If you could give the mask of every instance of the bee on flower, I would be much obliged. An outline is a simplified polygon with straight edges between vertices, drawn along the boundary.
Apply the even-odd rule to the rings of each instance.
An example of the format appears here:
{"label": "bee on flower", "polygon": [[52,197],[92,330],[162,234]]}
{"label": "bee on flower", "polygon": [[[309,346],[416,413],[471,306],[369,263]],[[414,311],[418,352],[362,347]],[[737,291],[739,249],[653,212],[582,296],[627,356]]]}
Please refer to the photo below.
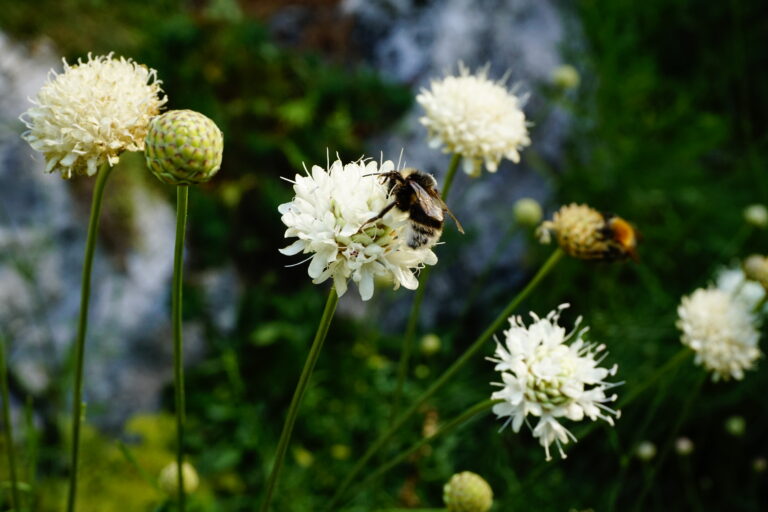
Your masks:
{"label": "bee on flower", "polygon": [[434,265],[438,259],[429,246],[409,247],[411,228],[407,213],[394,208],[379,216],[391,202],[387,185],[378,178],[396,170],[392,161],[385,161],[380,164],[371,160],[360,160],[345,164],[337,159],[325,169],[316,165],[305,175],[297,174],[292,182],[295,196],[291,202],[280,205],[278,209],[287,228],[285,238],[297,238],[292,244],[280,250],[284,255],[309,254],[308,273],[316,285],[332,278],[339,297],[346,292],[349,279],[357,284],[362,300],[368,300],[373,296],[375,278],[384,278],[391,281],[396,289],[401,286],[412,290],[418,288],[418,281],[414,273],[425,265]]}
{"label": "bee on flower", "polygon": [[536,231],[541,243],[550,243],[552,233],[554,233],[558,244],[563,251],[573,257],[580,259],[611,261],[621,261],[630,258],[637,261],[637,233],[631,224],[617,215],[600,212],[588,206],[573,203],[562,207],[553,215],[552,220],[544,221]]}

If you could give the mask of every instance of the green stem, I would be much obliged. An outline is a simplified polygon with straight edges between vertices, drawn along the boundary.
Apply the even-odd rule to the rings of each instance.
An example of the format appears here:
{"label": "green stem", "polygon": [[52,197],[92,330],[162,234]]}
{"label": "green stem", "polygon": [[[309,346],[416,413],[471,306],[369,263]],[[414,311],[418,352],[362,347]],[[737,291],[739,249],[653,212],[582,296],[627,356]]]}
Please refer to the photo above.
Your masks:
{"label": "green stem", "polygon": [[282,467],[302,399],[307,387],[329,329],[338,301],[338,296],[334,287],[331,287],[327,300],[317,331],[295,390],[279,440],[273,466],[268,481],[265,497],[260,508],[260,512],[267,512],[270,507],[273,495]]}
{"label": "green stem", "polygon": [[18,482],[15,460],[15,451],[13,442],[12,425],[10,410],[10,395],[8,387],[7,362],[5,352],[5,339],[0,338],[0,392],[2,393],[3,407],[3,421],[5,428],[5,439],[11,483],[11,490],[13,510],[21,510],[21,503],[19,495]]}
{"label": "green stem", "polygon": [[332,510],[342,497],[349,486],[368,461],[386,444],[403,424],[413,416],[423,404],[433,395],[477,353],[493,335],[498,330],[507,322],[508,318],[561,259],[564,253],[559,247],[552,254],[528,284],[506,307],[495,320],[473,343],[427,390],[423,392],[409,408],[397,418],[383,434],[374,442],[357,462],[340,486],[336,493],[331,500],[326,510]]}
{"label": "green stem", "polygon": [[494,405],[502,401],[497,399],[489,399],[476,404],[463,412],[463,413],[447,422],[436,432],[431,436],[423,438],[396,456],[372,471],[368,477],[354,489],[360,490],[377,479],[382,475],[405,460],[411,455],[426,445],[449,433],[476,416],[486,412]]}
{"label": "green stem", "polygon": [[[410,357],[421,308],[426,289],[426,285],[431,271],[431,267],[425,267],[421,272],[419,276],[419,286],[416,291],[404,334],[400,360],[398,366],[398,371],[392,409],[392,419],[396,418],[398,413],[404,386],[408,371]],[[450,162],[444,181],[441,194],[441,199],[445,201],[451,188],[453,180],[462,157],[458,154],[454,154]]]}
{"label": "green stem", "polygon": [[174,359],[175,402],[177,430],[177,499],[180,512],[184,512],[186,499],[184,484],[184,475],[183,471],[184,455],[185,392],[184,387],[183,356],[182,321],[183,258],[187,216],[189,186],[177,186],[177,217],[174,256],[174,267],[172,289],[172,316]]}
{"label": "green stem", "polygon": [[109,164],[104,164],[98,172],[92,196],[92,201],[85,250],[81,286],[81,297],[79,317],[75,346],[75,372],[72,426],[72,439],[69,488],[67,507],[67,512],[73,512],[75,508],[77,488],[78,466],[81,424],[84,416],[84,410],[82,398],[85,346],[88,318],[88,310],[90,295],[90,287],[92,266],[103,194],[107,180],[113,169]]}

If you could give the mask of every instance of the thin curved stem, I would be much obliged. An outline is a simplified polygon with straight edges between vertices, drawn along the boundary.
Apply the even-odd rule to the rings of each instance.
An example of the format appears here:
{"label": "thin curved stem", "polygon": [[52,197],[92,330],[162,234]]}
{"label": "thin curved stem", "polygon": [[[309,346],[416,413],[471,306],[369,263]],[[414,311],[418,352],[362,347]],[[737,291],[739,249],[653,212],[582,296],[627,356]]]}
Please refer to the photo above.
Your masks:
{"label": "thin curved stem", "polygon": [[278,444],[274,463],[268,481],[265,497],[260,508],[260,512],[267,512],[270,507],[273,495],[282,467],[302,399],[310,380],[310,378],[328,332],[338,301],[338,296],[334,287],[331,287],[318,328],[292,399]]}
{"label": "thin curved stem", "polygon": [[10,395],[8,387],[7,364],[5,349],[5,340],[0,336],[0,391],[2,394],[3,408],[3,419],[5,435],[5,439],[10,477],[11,493],[13,510],[21,510],[21,503],[19,494],[18,481],[15,459],[15,450],[13,440],[12,427],[12,423],[10,411]]}
{"label": "thin curved stem", "polygon": [[536,287],[549,272],[553,269],[563,256],[563,251],[558,248],[552,254],[522,291],[510,302],[494,321],[472,344],[427,390],[423,392],[407,410],[401,414],[379,438],[373,442],[363,456],[359,458],[357,462],[340,486],[325,510],[331,510],[341,499],[349,486],[365,465],[419,409],[429,398],[433,395],[475,355],[493,335],[499,329],[506,323],[508,318]]}
{"label": "thin curved stem", "polygon": [[75,371],[72,426],[72,440],[69,487],[67,506],[67,512],[75,511],[77,487],[78,468],[81,425],[84,414],[84,410],[82,398],[85,344],[87,328],[92,266],[103,194],[107,180],[113,169],[109,164],[104,164],[98,172],[93,192],[86,242],[81,283],[81,299],[77,333],[75,343]]}
{"label": "thin curved stem", "polygon": [[[425,295],[426,287],[431,271],[431,267],[425,267],[421,272],[419,276],[419,286],[416,291],[403,338],[401,354],[398,366],[397,378],[393,401],[392,412],[392,419],[396,418],[399,410],[403,389],[407,375],[409,366],[409,362],[420,313],[421,306]],[[451,188],[453,180],[462,157],[458,154],[454,154],[447,170],[441,192],[441,199],[445,201]]]}
{"label": "thin curved stem", "polygon": [[[358,491],[373,482],[385,473],[405,460],[411,455],[424,446],[451,432],[475,417],[488,411],[494,405],[502,401],[497,399],[489,399],[476,404],[463,412],[463,413],[447,422],[436,432],[432,435],[421,439],[391,459],[372,471],[369,476],[353,489]],[[355,494],[354,493],[348,497],[350,498]]]}
{"label": "thin curved stem", "polygon": [[174,265],[172,289],[172,316],[174,359],[175,402],[177,431],[177,499],[180,512],[184,512],[186,503],[183,466],[184,460],[185,391],[184,386],[182,326],[182,297],[183,275],[183,258],[187,218],[189,186],[177,186],[177,217],[174,256]]}

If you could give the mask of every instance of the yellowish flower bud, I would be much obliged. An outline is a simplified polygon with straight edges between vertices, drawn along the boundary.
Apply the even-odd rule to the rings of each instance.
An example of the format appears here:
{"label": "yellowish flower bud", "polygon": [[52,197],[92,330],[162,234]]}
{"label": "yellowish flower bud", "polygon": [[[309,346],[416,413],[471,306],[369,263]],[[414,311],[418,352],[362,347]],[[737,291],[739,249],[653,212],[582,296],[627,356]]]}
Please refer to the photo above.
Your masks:
{"label": "yellowish flower bud", "polygon": [[685,437],[681,437],[676,440],[675,445],[675,449],[678,454],[682,456],[686,456],[691,454],[694,449],[694,444],[689,438]]}
{"label": "yellowish flower bud", "polygon": [[443,498],[449,512],[487,512],[491,508],[493,501],[493,493],[491,488],[487,482],[480,476],[472,472],[466,471],[452,476],[448,483],[444,485]]}
{"label": "yellowish flower bud", "polygon": [[[178,466],[175,461],[169,464],[162,469],[159,476],[158,481],[159,486],[162,490],[170,495],[175,495],[178,491],[178,474],[177,470]],[[194,467],[188,462],[182,463],[182,470],[184,485],[184,490],[186,494],[191,494],[199,487],[199,477]]]}
{"label": "yellowish flower bud", "polygon": [[636,454],[639,459],[644,461],[648,461],[654,458],[657,452],[655,444],[649,441],[643,441],[637,446],[636,450]]}
{"label": "yellowish flower bud", "polygon": [[580,80],[580,75],[574,66],[566,64],[558,67],[552,72],[552,82],[557,88],[565,90],[578,87]]}
{"label": "yellowish flower bud", "polygon": [[431,333],[423,336],[420,341],[420,349],[422,353],[427,356],[433,355],[440,351],[441,347],[441,341],[440,337],[433,333]]}
{"label": "yellowish flower bud", "polygon": [[746,430],[746,422],[743,416],[736,415],[728,418],[725,423],[725,430],[730,434],[735,437],[739,437],[743,436]]}
{"label": "yellowish flower bud", "polygon": [[165,183],[172,185],[191,185],[206,182],[217,173],[221,165],[223,149],[223,134],[213,121],[202,114],[189,110],[172,110],[152,119],[146,139],[146,156],[147,166],[156,177]]}
{"label": "yellowish flower bud", "polygon": [[604,214],[586,205],[578,205],[574,203],[563,207],[553,215],[552,220],[543,222],[536,231],[542,243],[549,243],[553,232],[559,245],[566,253],[575,258],[611,261],[624,260],[628,258],[636,259],[637,234],[632,225],[620,217],[612,214]]}
{"label": "yellowish flower bud", "polygon": [[763,204],[753,204],[744,209],[744,217],[746,222],[756,227],[761,228],[768,226],[768,210]]}
{"label": "yellowish flower bud", "polygon": [[761,255],[751,255],[743,262],[743,270],[746,278],[753,281],[760,283],[764,288],[768,289],[768,258]]}
{"label": "yellowish flower bud", "polygon": [[541,222],[543,215],[542,209],[539,203],[535,199],[529,198],[521,198],[514,203],[514,218],[519,225],[532,227],[537,225]]}

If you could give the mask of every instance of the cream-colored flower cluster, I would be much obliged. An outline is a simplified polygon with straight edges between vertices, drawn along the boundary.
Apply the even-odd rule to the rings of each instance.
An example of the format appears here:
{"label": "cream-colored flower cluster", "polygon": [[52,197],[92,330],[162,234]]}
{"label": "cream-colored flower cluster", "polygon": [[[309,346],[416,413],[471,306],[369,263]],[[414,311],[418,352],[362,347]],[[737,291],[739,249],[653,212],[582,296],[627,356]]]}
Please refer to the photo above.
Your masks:
{"label": "cream-colored flower cluster", "polygon": [[551,459],[549,448],[552,443],[556,444],[561,456],[566,458],[562,446],[577,439],[560,423],[559,417],[579,422],[586,417],[592,420],[601,419],[612,425],[619,413],[606,405],[617,398],[605,392],[617,385],[604,380],[616,374],[616,364],[609,369],[598,366],[604,358],[605,345],[588,342],[583,338],[588,328],[578,329],[578,323],[572,332],[568,333],[558,324],[560,312],[569,305],[564,304],[543,318],[531,313],[533,321],[527,328],[520,317],[509,317],[510,327],[504,334],[504,343],[497,343],[495,354],[490,360],[496,363],[495,370],[501,372],[503,383],[494,383],[502,388],[492,394],[492,398],[504,400],[493,407],[493,412],[499,417],[508,417],[502,428],[510,425],[517,433],[529,415],[540,419],[532,431],[545,450],[547,460]]}
{"label": "cream-colored flower cluster", "polygon": [[745,370],[751,369],[761,354],[758,347],[759,335],[756,325],[757,321],[752,309],[754,305],[752,300],[748,300],[727,290],[712,286],[695,290],[692,294],[683,298],[677,310],[678,314],[677,326],[682,332],[681,342],[695,351],[695,362],[712,373],[713,380],[743,379]]}
{"label": "cream-colored flower cluster", "polygon": [[70,65],[65,60],[63,72],[51,76],[32,101],[33,106],[20,117],[28,129],[22,136],[34,149],[44,154],[47,172],[60,172],[65,179],[78,174],[94,175],[103,162],[115,165],[123,151],[140,151],[144,149],[144,141],[150,119],[159,113],[166,100],[155,71],[124,57],[116,58],[110,55],[94,57],[89,54],[88,61]]}
{"label": "cream-colored flower cluster", "polygon": [[478,175],[483,163],[489,172],[496,172],[502,157],[517,163],[520,159],[520,150],[531,143],[524,113],[521,108],[521,99],[506,88],[502,81],[495,82],[487,78],[487,67],[481,69],[475,74],[471,74],[467,68],[459,64],[459,76],[450,76],[432,82],[429,89],[422,89],[416,100],[425,109],[425,114],[419,121],[427,128],[431,147],[443,147],[445,152],[461,155],[464,159],[464,171],[471,175]]}
{"label": "cream-colored flower cluster", "polygon": [[297,174],[293,182],[295,195],[292,201],[279,206],[283,223],[288,227],[284,236],[298,239],[280,252],[287,255],[311,254],[308,272],[316,284],[332,278],[339,297],[346,292],[349,278],[357,284],[362,300],[369,300],[374,292],[374,278],[380,277],[393,281],[395,290],[400,286],[415,290],[419,284],[413,272],[427,264],[434,265],[438,259],[429,248],[413,249],[407,245],[409,226],[406,213],[394,209],[375,222],[367,223],[390,203],[387,188],[377,174],[393,171],[395,167],[391,161],[385,161],[380,166],[373,160],[362,160],[345,164],[336,159],[327,169],[315,165],[307,175]]}

